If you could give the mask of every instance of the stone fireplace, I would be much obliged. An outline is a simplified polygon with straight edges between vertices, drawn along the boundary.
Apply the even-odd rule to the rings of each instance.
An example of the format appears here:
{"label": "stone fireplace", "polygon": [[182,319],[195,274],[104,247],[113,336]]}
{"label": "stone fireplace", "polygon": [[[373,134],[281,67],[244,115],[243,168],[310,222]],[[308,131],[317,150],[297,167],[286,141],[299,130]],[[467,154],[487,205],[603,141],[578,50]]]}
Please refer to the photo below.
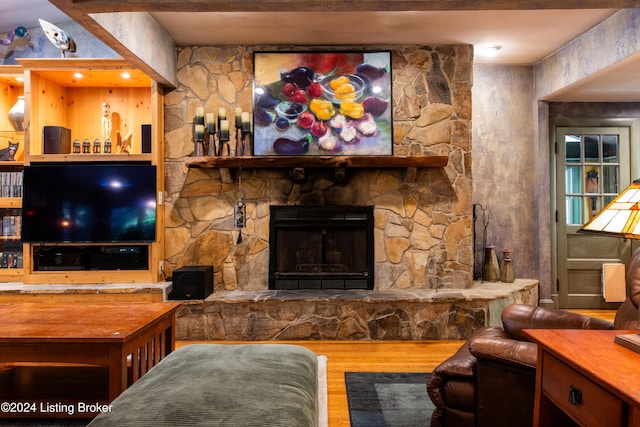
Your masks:
{"label": "stone fireplace", "polygon": [[[300,171],[295,168],[239,168],[232,170],[187,167],[184,160],[194,152],[192,121],[197,106],[213,112],[219,107],[253,110],[252,51],[291,50],[291,46],[242,46],[234,47],[181,47],[178,51],[178,88],[165,96],[165,270],[169,275],[174,269],[187,265],[214,265],[214,293],[207,300],[184,303],[179,314],[178,333],[186,339],[420,339],[465,337],[476,328],[486,325],[505,301],[534,299],[537,284],[527,283],[494,295],[490,286],[480,290],[473,280],[471,104],[473,46],[370,46],[366,49],[389,49],[392,53],[393,154],[400,156],[448,156],[447,166],[431,168],[311,168]],[[273,249],[272,206],[289,206],[319,209],[334,206],[368,206],[372,212],[373,253],[366,263],[373,262],[373,278],[358,271],[357,289],[344,289],[349,278],[340,277],[341,284],[306,276],[340,274],[338,264],[345,264],[333,250],[320,254],[317,260],[286,266],[298,275],[295,284],[282,281],[283,290],[272,287],[282,276],[270,275]],[[241,183],[246,196],[247,220],[244,230],[233,227],[234,192]]]}
{"label": "stone fireplace", "polygon": [[[373,290],[469,289],[473,286],[471,120],[472,46],[379,46],[392,51],[393,154],[400,156],[442,155],[448,156],[448,165],[435,168],[346,168],[340,173],[334,168],[307,168],[301,178],[292,168],[245,168],[222,171],[214,168],[188,168],[184,159],[194,154],[191,120],[197,106],[215,112],[218,107],[252,109],[252,50],[284,49],[284,47],[187,47],[179,49],[178,88],[165,96],[165,257],[164,270],[169,276],[175,268],[191,265],[214,265],[215,291],[269,291],[271,206],[370,206],[373,210]],[[246,229],[236,229],[233,224],[234,192],[241,183],[244,190],[247,216]]]}
{"label": "stone fireplace", "polygon": [[374,279],[373,207],[339,206],[271,206],[269,243],[270,249],[269,278],[269,289],[283,290],[354,289],[373,289]]}

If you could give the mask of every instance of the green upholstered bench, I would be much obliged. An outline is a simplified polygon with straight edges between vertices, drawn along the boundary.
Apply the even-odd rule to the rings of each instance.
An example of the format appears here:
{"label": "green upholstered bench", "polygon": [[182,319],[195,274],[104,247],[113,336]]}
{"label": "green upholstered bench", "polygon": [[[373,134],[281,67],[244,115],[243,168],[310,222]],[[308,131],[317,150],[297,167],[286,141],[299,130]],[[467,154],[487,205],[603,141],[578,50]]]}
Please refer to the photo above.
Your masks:
{"label": "green upholstered bench", "polygon": [[326,426],[326,385],[324,376],[326,359],[301,346],[282,344],[194,344],[180,348],[170,354],[112,402],[110,411],[101,413],[88,425],[92,427],[103,426],[152,426],[156,427],[195,426]]}

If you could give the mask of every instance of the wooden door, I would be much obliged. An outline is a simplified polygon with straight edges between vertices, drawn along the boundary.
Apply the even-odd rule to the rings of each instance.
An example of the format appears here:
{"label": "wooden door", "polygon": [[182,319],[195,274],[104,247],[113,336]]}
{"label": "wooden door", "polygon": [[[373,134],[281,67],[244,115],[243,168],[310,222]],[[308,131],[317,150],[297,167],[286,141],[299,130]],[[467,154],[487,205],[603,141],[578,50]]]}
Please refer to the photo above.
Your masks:
{"label": "wooden door", "polygon": [[578,229],[631,183],[630,160],[629,127],[557,127],[556,195],[558,300],[560,308],[586,308],[593,309],[616,308],[617,304],[606,303],[603,297],[602,263],[628,263],[631,253],[631,243],[626,239],[577,233]]}

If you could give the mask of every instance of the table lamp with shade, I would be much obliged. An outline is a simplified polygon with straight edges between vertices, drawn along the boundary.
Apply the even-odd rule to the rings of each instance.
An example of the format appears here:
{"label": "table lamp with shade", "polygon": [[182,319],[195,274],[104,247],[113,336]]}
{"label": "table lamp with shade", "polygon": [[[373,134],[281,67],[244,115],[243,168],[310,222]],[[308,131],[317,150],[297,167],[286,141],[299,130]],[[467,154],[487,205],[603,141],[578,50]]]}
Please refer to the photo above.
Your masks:
{"label": "table lamp with shade", "polygon": [[640,179],[635,179],[633,183],[616,197],[603,209],[599,212],[577,231],[581,233],[588,233],[621,237],[625,238],[640,239]]}
{"label": "table lamp with shade", "polygon": [[[616,237],[620,237],[632,239],[640,239],[640,179],[635,179],[632,184],[623,191],[577,231],[581,233],[595,234]],[[633,333],[631,334],[620,334],[616,335],[614,342],[634,351],[640,354],[640,333]]]}

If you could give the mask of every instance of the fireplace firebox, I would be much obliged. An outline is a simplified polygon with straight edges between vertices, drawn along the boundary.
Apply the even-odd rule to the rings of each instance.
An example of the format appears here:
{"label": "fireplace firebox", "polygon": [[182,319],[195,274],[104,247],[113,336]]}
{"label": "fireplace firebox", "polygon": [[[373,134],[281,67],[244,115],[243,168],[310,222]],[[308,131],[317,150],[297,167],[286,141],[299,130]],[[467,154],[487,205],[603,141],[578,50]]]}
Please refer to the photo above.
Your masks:
{"label": "fireplace firebox", "polygon": [[271,206],[270,227],[270,248],[269,289],[301,290],[306,289],[373,289],[374,277],[373,206]]}

